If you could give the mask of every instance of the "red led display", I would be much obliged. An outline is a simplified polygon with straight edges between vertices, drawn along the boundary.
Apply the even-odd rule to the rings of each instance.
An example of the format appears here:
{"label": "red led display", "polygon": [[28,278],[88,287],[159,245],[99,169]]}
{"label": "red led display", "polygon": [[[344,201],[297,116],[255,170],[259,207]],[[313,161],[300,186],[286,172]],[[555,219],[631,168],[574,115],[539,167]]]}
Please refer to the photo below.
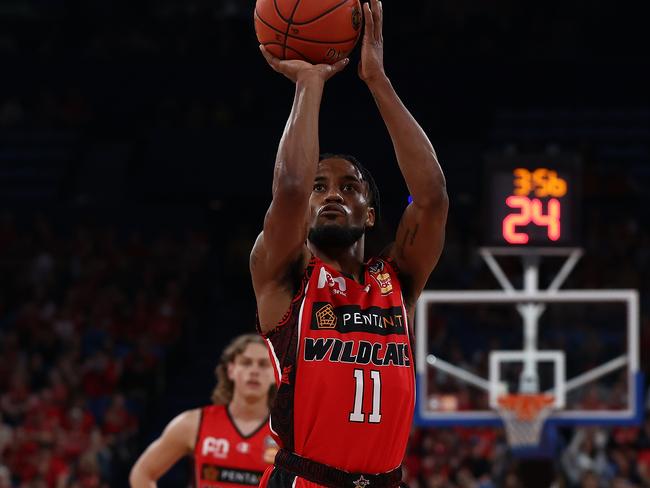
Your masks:
{"label": "red led display", "polygon": [[558,241],[561,236],[561,204],[558,199],[553,198],[548,201],[548,212],[544,214],[542,201],[537,198],[531,199],[528,197],[511,195],[506,200],[506,205],[516,212],[508,214],[503,220],[503,237],[509,244],[527,244],[529,241],[529,233],[517,231],[517,226],[526,226],[532,223],[538,226],[546,227],[548,237],[550,241]]}
{"label": "red led display", "polygon": [[518,159],[502,157],[499,161],[492,160],[487,169],[488,180],[490,184],[486,208],[490,213],[489,222],[489,244],[526,246],[574,244],[577,236],[575,225],[575,209],[578,192],[578,164],[573,160],[564,160],[553,162],[545,161],[540,158]]}

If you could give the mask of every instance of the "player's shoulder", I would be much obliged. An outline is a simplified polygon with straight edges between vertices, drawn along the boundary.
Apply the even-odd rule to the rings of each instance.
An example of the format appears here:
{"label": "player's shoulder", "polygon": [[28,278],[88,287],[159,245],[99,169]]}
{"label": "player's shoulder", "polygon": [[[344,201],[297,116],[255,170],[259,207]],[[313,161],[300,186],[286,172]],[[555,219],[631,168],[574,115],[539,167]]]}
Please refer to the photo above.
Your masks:
{"label": "player's shoulder", "polygon": [[201,408],[199,410],[201,418],[205,419],[206,418],[212,418],[226,416],[227,414],[227,406],[220,404],[211,404],[213,405],[208,405]]}
{"label": "player's shoulder", "polygon": [[168,428],[184,429],[193,428],[198,428],[201,419],[202,413],[202,408],[193,409],[184,411],[179,414],[168,424]]}
{"label": "player's shoulder", "polygon": [[194,447],[195,442],[199,430],[201,418],[201,408],[183,411],[175,417],[169,422],[164,431],[162,437],[163,442],[171,442],[175,444],[181,444],[185,446],[191,451]]}
{"label": "player's shoulder", "polygon": [[296,250],[295,256],[284,262],[279,261],[276,257],[271,254],[267,248],[265,243],[264,230],[258,236],[251,252],[249,260],[249,264],[254,286],[258,288],[262,291],[270,285],[272,287],[279,287],[283,289],[291,288],[297,277],[301,278],[305,271],[309,266],[311,262],[312,256],[307,246],[303,244],[300,248]]}

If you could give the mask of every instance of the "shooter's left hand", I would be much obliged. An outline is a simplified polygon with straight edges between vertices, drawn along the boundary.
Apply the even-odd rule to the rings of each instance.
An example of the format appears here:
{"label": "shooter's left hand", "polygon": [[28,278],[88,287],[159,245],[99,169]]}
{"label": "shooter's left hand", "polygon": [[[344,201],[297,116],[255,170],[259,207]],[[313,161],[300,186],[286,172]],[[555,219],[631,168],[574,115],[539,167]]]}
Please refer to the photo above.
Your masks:
{"label": "shooter's left hand", "polygon": [[364,22],[364,33],[362,44],[361,60],[358,66],[358,72],[361,79],[367,84],[385,77],[383,58],[383,11],[382,2],[378,0],[370,0],[363,4]]}

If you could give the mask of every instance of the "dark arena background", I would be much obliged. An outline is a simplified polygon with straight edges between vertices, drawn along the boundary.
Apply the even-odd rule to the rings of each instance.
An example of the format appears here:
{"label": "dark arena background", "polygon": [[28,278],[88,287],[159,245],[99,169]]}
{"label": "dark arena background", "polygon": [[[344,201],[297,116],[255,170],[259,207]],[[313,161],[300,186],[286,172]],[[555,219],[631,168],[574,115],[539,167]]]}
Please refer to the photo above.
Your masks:
{"label": "dark arena background", "polygon": [[[293,84],[269,69],[257,48],[250,0],[158,0],[152,1],[0,0],[0,487],[126,487],[132,463],[172,417],[181,411],[209,403],[215,367],[224,344],[235,335],[254,330],[255,306],[248,268],[248,256],[270,200],[275,153],[291,104]],[[580,190],[563,222],[569,245],[585,252],[563,287],[573,289],[632,289],[640,294],[640,332],[630,343],[615,338],[626,326],[623,312],[593,318],[577,305],[562,327],[573,332],[568,368],[594,367],[626,350],[641,351],[635,371],[648,371],[650,341],[650,117],[647,16],[609,1],[535,2],[457,0],[385,1],[385,69],[402,98],[432,139],[447,178],[450,208],[445,249],[427,290],[501,289],[478,253],[481,246],[513,245],[499,240],[501,216],[490,212],[497,184],[491,159],[549,167],[568,158],[579,163],[570,183]],[[618,390],[636,390],[632,421],[558,426],[544,457],[513,456],[501,426],[435,425],[419,416],[404,463],[407,484],[412,488],[650,487],[650,432],[643,376],[634,383],[614,378],[578,398],[584,408],[602,411]],[[373,172],[382,192],[385,226],[377,240],[389,239],[409,198],[386,131],[369,92],[356,74],[357,48],[350,67],[326,84],[321,119],[321,150],[354,154]],[[485,354],[497,346],[490,338],[463,341],[483,327],[481,319],[443,309],[427,314],[428,341],[422,349],[485,377]],[[420,402],[451,401],[450,411],[472,410],[477,406],[460,384],[428,367],[429,391],[419,390]],[[190,464],[183,461],[158,483],[162,487],[190,486]],[[513,260],[504,270],[520,286],[522,273]],[[542,267],[541,280],[551,281],[553,274]]]}

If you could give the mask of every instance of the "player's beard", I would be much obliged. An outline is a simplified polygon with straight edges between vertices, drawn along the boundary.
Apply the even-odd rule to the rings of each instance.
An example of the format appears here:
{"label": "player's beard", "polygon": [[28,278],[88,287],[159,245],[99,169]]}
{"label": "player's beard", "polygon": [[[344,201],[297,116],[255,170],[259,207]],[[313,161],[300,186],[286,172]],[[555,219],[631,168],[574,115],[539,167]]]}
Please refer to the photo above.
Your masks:
{"label": "player's beard", "polygon": [[345,227],[337,224],[332,225],[321,225],[310,229],[308,236],[309,241],[319,248],[324,250],[329,249],[344,249],[350,247],[358,241],[364,234],[364,227],[349,226]]}

